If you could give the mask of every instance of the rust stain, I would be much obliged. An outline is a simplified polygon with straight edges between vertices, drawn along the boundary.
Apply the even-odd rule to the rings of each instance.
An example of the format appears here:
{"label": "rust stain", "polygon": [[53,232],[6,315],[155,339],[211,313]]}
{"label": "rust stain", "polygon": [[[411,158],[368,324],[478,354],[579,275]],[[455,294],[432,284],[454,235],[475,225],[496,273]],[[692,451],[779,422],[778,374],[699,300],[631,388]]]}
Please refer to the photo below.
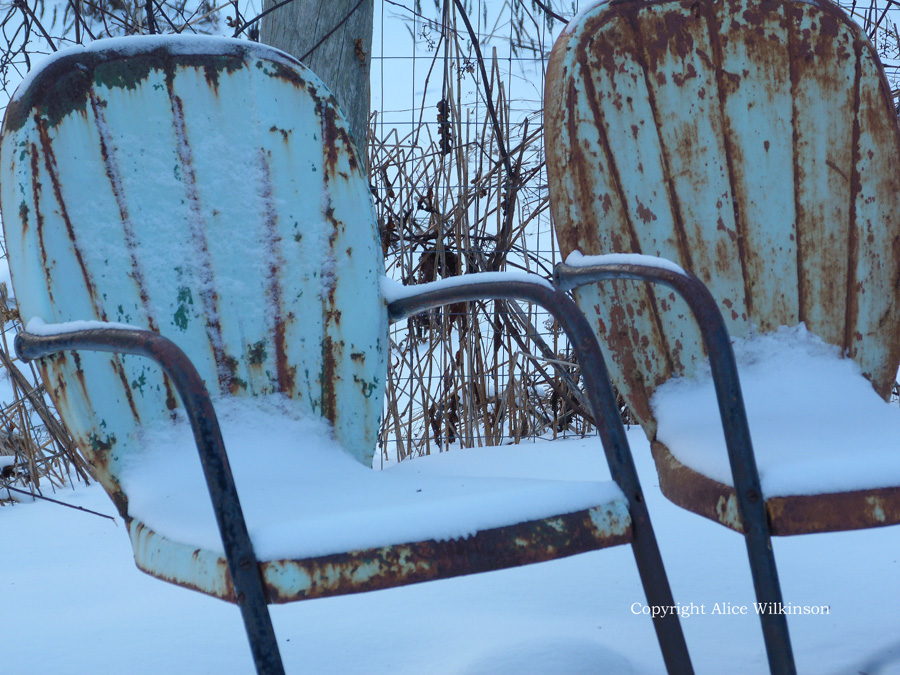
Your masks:
{"label": "rust stain", "polygon": [[292,367],[289,363],[285,332],[286,328],[282,304],[283,296],[280,273],[287,267],[282,255],[280,246],[281,238],[278,232],[278,213],[272,193],[272,183],[269,166],[265,152],[261,149],[258,160],[260,165],[262,176],[261,195],[265,206],[264,223],[266,234],[264,244],[267,250],[267,258],[269,265],[267,271],[267,297],[273,312],[271,319],[275,350],[277,381],[280,392],[292,394],[294,390],[296,367]]}
{"label": "rust stain", "polygon": [[644,224],[648,224],[653,221],[657,220],[657,216],[648,208],[644,205],[638,197],[636,197],[637,211],[638,216]]}
{"label": "rust stain", "polygon": [[336,377],[337,363],[341,355],[337,353],[339,345],[335,343],[330,335],[325,335],[322,341],[322,366],[320,388],[321,386],[321,411],[323,416],[334,424],[337,418],[336,391]]}
{"label": "rust stain", "polygon": [[[738,159],[740,151],[732,141],[728,128],[726,101],[729,94],[736,90],[740,83],[740,77],[726,73],[723,68],[723,49],[720,37],[722,29],[721,22],[715,13],[715,8],[704,3],[702,6],[710,37],[711,59],[717,84],[719,103],[719,115],[723,121],[722,128],[725,159],[730,185],[736,186],[738,177],[736,167],[740,165]],[[736,198],[732,197],[732,203],[735,232],[729,234],[736,243],[743,281],[747,313],[752,316],[752,305],[751,282],[748,271],[747,258],[743,234],[746,230],[743,213]]]}
{"label": "rust stain", "polygon": [[[346,129],[338,119],[338,108],[336,100],[333,105],[323,106],[320,116],[322,121],[323,145],[326,151],[324,168],[327,175],[339,175],[338,166],[339,160],[342,156],[348,160],[351,171],[359,171],[359,166],[356,159],[355,152],[351,150],[354,146]],[[344,151],[338,150],[341,145]]]}
{"label": "rust stain", "polygon": [[285,143],[289,142],[289,137],[293,130],[291,129],[283,129],[276,126],[272,125],[269,131],[275,133],[279,133],[282,137]]}
{"label": "rust stain", "polygon": [[[214,278],[213,269],[206,237],[193,163],[193,156],[186,127],[182,100],[174,93],[174,68],[168,68],[165,79],[171,106],[173,126],[177,142],[177,151],[187,198],[193,216],[190,220],[191,237],[193,241],[198,262],[203,269],[205,276],[210,280]],[[234,368],[228,365],[237,363],[236,359],[225,352],[224,342],[218,308],[218,295],[210,283],[208,287],[200,289],[199,293],[205,316],[207,336],[216,361],[220,392],[225,393],[237,393],[241,388],[241,383]]]}
{"label": "rust stain", "polygon": [[125,373],[120,357],[110,359],[111,365],[122,383],[126,398],[133,417],[136,422],[140,422],[140,416],[129,384],[127,374]]}
{"label": "rust stain", "polygon": [[[265,581],[269,602],[275,604],[369,591],[540,562],[629,543],[632,537],[631,524],[609,505],[509,526],[484,530],[464,539],[429,540],[304,559],[285,559],[260,562],[259,567]],[[138,565],[150,574],[179,585],[235,602],[234,588],[224,558],[220,557],[205,586],[200,579],[188,579],[143,565],[139,555]],[[133,537],[151,543],[158,535],[141,523],[132,520],[129,524]],[[192,559],[199,559],[203,552],[198,550],[193,553]],[[160,550],[167,543],[163,540],[155,544]]]}
{"label": "rust stain", "polygon": [[860,53],[861,45],[856,45],[857,49],[853,90],[853,106],[854,110],[852,130],[852,167],[850,183],[850,200],[847,251],[847,265],[844,336],[843,349],[853,358],[856,353],[856,345],[852,335],[856,330],[859,313],[858,294],[853,291],[857,283],[856,274],[859,251],[857,212],[857,202],[862,189],[862,184],[859,169],[860,158],[859,158],[861,127],[860,111],[861,103],[860,83],[862,78]]}
{"label": "rust stain", "polygon": [[[40,207],[41,202],[42,188],[40,181],[39,158],[38,160],[39,152],[37,146],[32,142],[30,146],[31,152],[31,171],[32,197],[35,208],[35,221],[36,235],[40,250],[41,263],[46,278],[51,278],[50,262],[47,253],[43,235],[44,223],[43,213]],[[54,296],[52,286],[48,284],[48,295],[52,302]]]}
{"label": "rust stain", "polygon": [[645,390],[642,370],[637,360],[638,351],[626,327],[630,324],[625,315],[625,311],[619,303],[614,303],[610,306],[609,316],[611,324],[605,334],[605,341],[614,357],[620,363],[627,385],[627,397],[629,406],[637,417],[642,420],[649,420],[653,418],[649,403],[649,396]]}
{"label": "rust stain", "polygon": [[885,526],[900,523],[900,488],[883,488],[877,489],[809,496],[774,497],[766,502],[774,535],[781,535],[842,531]]}
{"label": "rust stain", "polygon": [[[56,159],[49,136],[45,121],[41,117],[36,115],[35,120],[41,144],[41,149],[44,159],[46,171],[51,181],[53,193],[59,210],[59,214],[65,225],[67,234],[73,245],[73,250],[87,290],[91,298],[96,315],[99,319],[104,321],[108,320],[104,310],[97,302],[96,289],[84,261],[80,251],[76,244],[77,239],[63,199]],[[43,245],[43,222],[40,218],[42,251],[46,255]],[[48,281],[50,277],[48,268]]]}

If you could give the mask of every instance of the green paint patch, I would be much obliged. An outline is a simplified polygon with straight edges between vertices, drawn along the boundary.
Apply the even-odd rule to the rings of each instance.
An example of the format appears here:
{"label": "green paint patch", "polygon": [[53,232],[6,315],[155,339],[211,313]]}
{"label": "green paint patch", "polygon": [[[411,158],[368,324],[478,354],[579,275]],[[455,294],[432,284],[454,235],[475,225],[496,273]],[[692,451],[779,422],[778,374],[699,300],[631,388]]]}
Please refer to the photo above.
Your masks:
{"label": "green paint patch", "polygon": [[370,398],[378,386],[378,379],[376,378],[371,382],[369,382],[355,375],[354,375],[353,379],[361,388],[361,390],[365,398]]}
{"label": "green paint patch", "polygon": [[264,340],[261,340],[249,346],[247,352],[249,364],[255,366],[262,364],[267,359],[267,354]]}
{"label": "green paint patch", "polygon": [[188,287],[180,287],[178,291],[177,299],[178,307],[173,316],[173,321],[174,325],[184,331],[187,330],[189,319],[189,312],[188,307],[193,305],[192,293]]}
{"label": "green paint patch", "polygon": [[157,59],[148,58],[149,55],[132,56],[128,59],[117,60],[99,63],[94,71],[94,82],[109,89],[120,88],[136,90],[141,83],[148,78],[151,70],[159,68],[160,64]]}
{"label": "green paint patch", "polygon": [[108,452],[116,442],[116,438],[114,434],[108,435],[104,438],[102,438],[93,432],[89,438],[89,440],[91,447],[94,452]]}
{"label": "green paint patch", "polygon": [[145,394],[144,393],[144,387],[147,382],[146,373],[143,369],[139,377],[132,381],[131,385],[132,389],[138,390],[141,395]]}

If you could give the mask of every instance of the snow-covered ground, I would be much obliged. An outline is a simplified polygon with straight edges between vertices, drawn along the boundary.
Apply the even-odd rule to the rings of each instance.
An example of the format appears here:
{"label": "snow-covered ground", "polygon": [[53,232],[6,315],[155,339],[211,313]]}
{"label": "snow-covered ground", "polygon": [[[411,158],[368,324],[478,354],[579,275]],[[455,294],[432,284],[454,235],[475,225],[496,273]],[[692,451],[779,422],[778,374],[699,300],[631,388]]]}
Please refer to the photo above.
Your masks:
{"label": "snow-covered ground", "polygon": [[[275,606],[271,611],[288,673],[659,673],[664,671],[649,617],[638,613],[645,602],[629,547],[619,547],[549,563],[371,593]],[[135,569],[124,524],[45,502],[0,508],[0,606],[2,613],[0,673],[250,673],[252,665],[238,609],[223,602],[152,579]],[[796,606],[827,606],[829,613],[788,617],[799,671],[803,673],[900,673],[900,546],[897,527],[773,540],[786,601]],[[677,603],[705,611],[681,620],[698,673],[764,673],[767,663],[741,536],[671,505],[660,495],[647,444],[640,429],[632,428],[629,435]],[[98,486],[52,495],[72,504],[113,515],[113,506]],[[747,607],[747,615],[714,613],[719,610]]]}

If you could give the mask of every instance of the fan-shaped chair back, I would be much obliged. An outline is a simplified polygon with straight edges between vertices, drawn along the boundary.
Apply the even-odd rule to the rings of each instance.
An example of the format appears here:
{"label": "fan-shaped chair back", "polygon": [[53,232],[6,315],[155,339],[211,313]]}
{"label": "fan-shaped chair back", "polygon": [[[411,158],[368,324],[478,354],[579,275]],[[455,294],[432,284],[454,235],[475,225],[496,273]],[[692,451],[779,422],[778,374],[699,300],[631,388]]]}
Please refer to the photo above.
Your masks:
{"label": "fan-shaped chair back", "polygon": [[[713,292],[733,337],[800,323],[853,358],[881,396],[889,395],[900,355],[900,139],[890,90],[874,49],[862,30],[829,2],[729,0],[698,2],[618,2],[600,5],[569,26],[553,50],[546,91],[547,153],[553,212],[563,254],[633,252],[669,258],[698,276]],[[703,356],[699,334],[685,304],[673,294],[627,281],[579,288],[575,295],[608,351],[614,379],[651,439],[657,427],[648,403],[657,386],[674,375],[691,375]]]}
{"label": "fan-shaped chair back", "polygon": [[[45,67],[7,110],[2,141],[4,213],[19,213],[20,219],[4,219],[6,241],[20,314],[53,323],[90,319],[129,324],[158,332],[176,342],[191,358],[214,397],[264,397],[276,392],[301,402],[307,412],[328,418],[340,443],[363,464],[371,465],[382,407],[387,316],[379,285],[383,264],[368,184],[335,101],[315,75],[276,50],[254,43],[220,40],[151,37],[99,43],[103,47],[65,55]],[[146,358],[89,353],[64,353],[41,361],[41,369],[60,414],[125,516],[127,504],[116,479],[142,425],[168,417],[177,403],[171,384]]]}

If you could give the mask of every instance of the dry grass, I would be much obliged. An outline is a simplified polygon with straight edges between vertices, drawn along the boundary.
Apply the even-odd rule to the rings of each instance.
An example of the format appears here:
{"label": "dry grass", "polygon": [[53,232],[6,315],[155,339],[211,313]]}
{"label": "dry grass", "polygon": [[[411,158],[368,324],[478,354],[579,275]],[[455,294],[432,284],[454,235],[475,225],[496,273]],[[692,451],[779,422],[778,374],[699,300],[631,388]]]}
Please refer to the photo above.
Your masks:
{"label": "dry grass", "polygon": [[20,499],[25,495],[42,494],[42,488],[63,486],[77,479],[88,484],[90,477],[89,466],[78,452],[71,438],[53,409],[36,372],[31,365],[24,364],[14,357],[8,339],[8,332],[13,334],[20,328],[18,313],[10,307],[6,284],[0,284],[0,319],[2,326],[0,333],[0,365],[3,374],[10,382],[13,398],[12,402],[4,402],[0,408],[0,502]]}
{"label": "dry grass", "polygon": [[[463,94],[481,69],[457,21],[458,11],[430,26],[433,55],[428,77],[441,83],[425,90],[438,99],[415,109],[416,123],[404,137],[394,128],[380,137],[377,111],[370,131],[369,162],[388,274],[406,284],[420,283],[466,273],[499,270],[525,270],[549,277],[558,255],[550,229],[540,106],[508,99],[505,64],[494,53],[484,69],[488,75],[475,96]],[[392,330],[386,411],[380,439],[384,458],[395,460],[456,446],[500,444],[538,435],[588,431],[593,423],[578,385],[579,373],[565,338],[545,313],[521,303],[506,300],[456,305],[413,318]],[[494,115],[486,104],[485,92],[490,90]]]}
{"label": "dry grass", "polygon": [[[430,55],[420,61],[427,74],[423,93],[409,111],[410,125],[385,124],[387,110],[373,112],[368,147],[368,160],[388,274],[405,283],[419,283],[465,273],[493,270],[525,270],[548,277],[559,256],[551,230],[544,163],[540,92],[552,21],[532,2],[495,3],[492,16],[479,13],[482,3],[437,3],[436,19],[422,20],[422,3],[389,3],[397,20],[407,21]],[[565,338],[546,314],[524,303],[492,301],[451,306],[392,327],[386,405],[379,445],[384,458],[394,460],[464,446],[515,442],[524,437],[588,432],[593,424],[579,386],[580,374]],[[54,487],[72,479],[88,480],[89,470],[52,410],[33,368],[14,360],[5,332],[0,344],[0,369],[13,381],[13,400],[0,405],[0,485],[28,491],[36,488],[38,476]],[[30,69],[32,56],[51,51],[43,37],[51,34],[58,46],[105,35],[147,32],[143,3],[80,2],[66,4],[63,13],[47,14],[43,3],[11,4],[0,9],[0,38],[8,41],[0,59],[0,88]],[[857,16],[882,53],[893,85],[900,50],[900,38],[891,6],[870,1],[843,5]],[[165,32],[184,26],[204,31],[221,21],[242,23],[251,13],[247,5],[227,4],[222,15],[209,1],[198,5],[202,11],[186,14],[181,3],[164,1],[156,21]],[[514,86],[514,59],[477,51],[476,47],[505,41],[512,55],[533,57],[535,94],[525,98]],[[0,289],[0,316],[4,329],[18,325],[15,309],[8,307],[5,289]],[[478,42],[471,40],[462,15],[467,8],[478,27]],[[576,8],[560,0],[554,10],[568,17]]]}

